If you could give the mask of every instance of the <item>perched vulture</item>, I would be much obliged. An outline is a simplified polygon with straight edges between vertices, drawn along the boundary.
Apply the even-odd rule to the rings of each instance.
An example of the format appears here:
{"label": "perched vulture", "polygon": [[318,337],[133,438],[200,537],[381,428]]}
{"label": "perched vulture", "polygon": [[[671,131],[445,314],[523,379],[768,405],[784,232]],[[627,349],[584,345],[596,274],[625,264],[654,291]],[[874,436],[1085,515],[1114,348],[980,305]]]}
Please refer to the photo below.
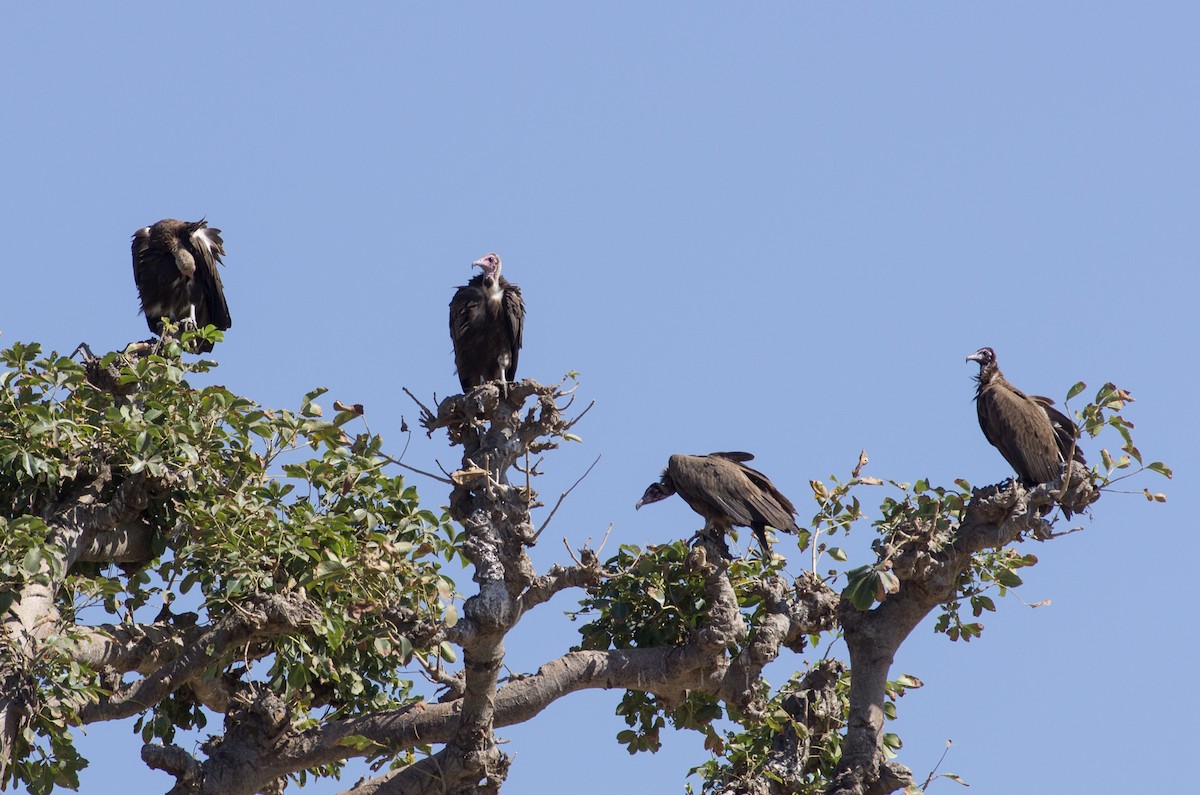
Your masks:
{"label": "perched vulture", "polygon": [[[1054,408],[1052,399],[1040,396],[1029,396],[1009,383],[998,368],[994,351],[985,346],[966,358],[980,365],[975,401],[980,426],[987,440],[998,449],[1015,471],[1021,484],[1028,487],[1057,480],[1061,476],[1063,465],[1069,457],[1086,466],[1083,453],[1077,443],[1078,430],[1073,421]],[[1064,514],[1069,518],[1072,513],[1064,507]]]}
{"label": "perched vulture", "polygon": [[[209,228],[204,220],[193,222],[165,219],[135,232],[132,243],[133,269],[144,315],[151,333],[162,334],[162,317],[197,328],[211,325],[225,331],[232,325],[217,267],[225,253],[219,229]],[[211,342],[198,347],[198,352],[212,351]]]}
{"label": "perched vulture", "polygon": [[457,372],[464,392],[489,381],[512,382],[515,378],[522,340],[525,309],[520,289],[501,276],[501,261],[497,254],[490,252],[471,264],[479,268],[483,271],[457,290],[450,304],[449,322]]}
{"label": "perched vulture", "polygon": [[765,527],[770,526],[782,531],[797,533],[799,529],[795,522],[795,507],[764,475],[742,463],[754,459],[753,455],[742,452],[715,452],[704,456],[676,454],[671,456],[660,480],[650,485],[634,508],[659,501],[678,493],[694,511],[706,519],[705,529],[726,533],[733,525],[752,528],[766,556],[771,557]]}

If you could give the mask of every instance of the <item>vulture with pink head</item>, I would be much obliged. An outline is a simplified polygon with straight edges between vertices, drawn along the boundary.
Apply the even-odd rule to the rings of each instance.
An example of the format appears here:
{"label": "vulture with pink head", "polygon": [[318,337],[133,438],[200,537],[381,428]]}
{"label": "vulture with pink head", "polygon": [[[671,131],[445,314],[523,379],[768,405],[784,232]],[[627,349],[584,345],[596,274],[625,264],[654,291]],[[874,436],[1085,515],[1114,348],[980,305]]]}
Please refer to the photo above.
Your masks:
{"label": "vulture with pink head", "polygon": [[450,304],[449,322],[457,372],[464,392],[489,381],[512,382],[515,378],[522,340],[525,308],[520,288],[501,275],[501,259],[496,253],[488,253],[471,264],[483,271],[457,290]]}

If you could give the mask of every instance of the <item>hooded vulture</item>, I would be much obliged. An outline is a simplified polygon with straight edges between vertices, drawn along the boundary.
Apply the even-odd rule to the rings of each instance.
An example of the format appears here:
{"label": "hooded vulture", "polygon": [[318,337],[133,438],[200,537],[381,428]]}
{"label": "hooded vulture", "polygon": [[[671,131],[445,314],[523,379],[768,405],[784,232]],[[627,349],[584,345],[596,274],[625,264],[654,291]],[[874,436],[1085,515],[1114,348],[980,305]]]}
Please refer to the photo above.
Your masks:
{"label": "hooded vulture", "polygon": [[501,276],[501,259],[496,253],[488,253],[471,264],[483,272],[457,290],[449,306],[449,326],[454,349],[456,368],[464,392],[489,381],[512,382],[515,378],[522,340],[525,309],[520,289]]}
{"label": "hooded vulture", "polygon": [[[219,229],[209,228],[204,220],[193,222],[165,219],[135,232],[132,242],[133,271],[143,310],[150,332],[162,335],[162,317],[197,328],[213,325],[222,331],[231,328],[231,320],[217,267],[225,253]],[[205,343],[197,347],[198,352],[212,351],[212,343]]]}
{"label": "hooded vulture", "polygon": [[[1047,397],[1027,395],[1009,383],[997,366],[995,352],[988,346],[967,357],[967,361],[977,362],[980,366],[975,400],[980,427],[988,441],[997,448],[1016,473],[1022,485],[1030,487],[1060,479],[1064,462],[1071,458],[1086,466],[1083,453],[1077,443],[1078,430],[1073,421],[1053,407],[1053,401]],[[1064,514],[1069,518],[1072,513],[1064,507]]]}
{"label": "hooded vulture", "polygon": [[743,464],[755,457],[745,452],[715,452],[704,456],[676,454],[671,456],[660,480],[650,485],[634,508],[656,502],[678,493],[692,509],[706,519],[705,529],[726,533],[733,525],[752,528],[766,556],[771,557],[765,527],[770,526],[782,531],[797,533],[799,529],[795,522],[795,508],[765,475]]}

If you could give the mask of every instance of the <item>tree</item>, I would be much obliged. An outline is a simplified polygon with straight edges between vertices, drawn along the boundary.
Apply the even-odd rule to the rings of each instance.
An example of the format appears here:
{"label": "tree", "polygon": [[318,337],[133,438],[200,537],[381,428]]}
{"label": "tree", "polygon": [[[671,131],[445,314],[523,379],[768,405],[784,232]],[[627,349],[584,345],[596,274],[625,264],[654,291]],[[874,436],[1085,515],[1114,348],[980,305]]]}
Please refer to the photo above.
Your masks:
{"label": "tree", "polygon": [[[133,718],[146,764],[174,775],[173,793],[279,793],[287,781],[333,774],[349,757],[370,758],[380,774],[347,789],[353,794],[500,791],[511,760],[497,743],[497,732],[584,688],[624,688],[620,711],[630,728],[617,736],[631,751],[654,750],[665,725],[702,732],[713,757],[696,768],[709,793],[884,793],[917,786],[910,771],[892,758],[900,740],[884,729],[898,698],[920,681],[890,671],[895,651],[924,616],[938,610],[937,629],[964,642],[981,633],[976,618],[1021,581],[1017,571],[1037,561],[1010,548],[1019,538],[1056,538],[1048,516],[1056,502],[1083,511],[1114,481],[1148,470],[1170,477],[1163,463],[1143,464],[1122,411],[1132,397],[1109,383],[1077,414],[1089,435],[1115,430],[1122,450],[1089,473],[1075,463],[1060,484],[943,487],[868,477],[865,452],[846,479],[811,483],[818,511],[801,539],[811,570],[789,580],[781,556],[729,560],[710,538],[643,549],[626,544],[604,563],[593,549],[572,550],[572,562],[538,573],[525,553],[541,536],[529,512],[541,505],[533,485],[541,454],[574,437],[573,389],[535,383],[487,384],[444,400],[421,418],[428,433],[444,430],[463,451],[461,467],[442,480],[451,493],[445,514],[424,509],[357,407],[335,403],[327,420],[313,390],[295,411],[265,409],[219,385],[190,385],[215,365],[182,358],[189,334],[142,351],[76,361],[21,343],[5,350],[0,420],[0,650],[0,782],[42,793],[74,784],[83,763],[72,744],[72,726]],[[527,676],[501,679],[506,634],[526,615],[564,591],[580,592],[581,643]],[[787,651],[797,652],[841,634],[850,659],[818,659],[774,691],[762,677],[763,667]],[[862,489],[887,491],[872,529],[874,561],[852,568],[831,537],[859,531]],[[197,756],[172,743],[178,730],[203,727],[219,719]],[[452,578],[465,569],[474,585],[460,588]],[[424,682],[401,673],[414,663],[424,672]],[[107,623],[85,620],[99,608]]]}

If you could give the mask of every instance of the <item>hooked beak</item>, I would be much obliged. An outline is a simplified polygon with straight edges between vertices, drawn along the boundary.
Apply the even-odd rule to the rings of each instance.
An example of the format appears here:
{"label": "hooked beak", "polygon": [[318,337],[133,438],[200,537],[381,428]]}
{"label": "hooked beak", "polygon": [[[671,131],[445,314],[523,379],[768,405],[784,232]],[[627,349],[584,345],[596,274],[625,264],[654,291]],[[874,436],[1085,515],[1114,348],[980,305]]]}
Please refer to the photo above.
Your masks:
{"label": "hooked beak", "polygon": [[645,504],[646,504],[644,499],[639,499],[635,504],[635,510],[640,510],[641,507]]}

